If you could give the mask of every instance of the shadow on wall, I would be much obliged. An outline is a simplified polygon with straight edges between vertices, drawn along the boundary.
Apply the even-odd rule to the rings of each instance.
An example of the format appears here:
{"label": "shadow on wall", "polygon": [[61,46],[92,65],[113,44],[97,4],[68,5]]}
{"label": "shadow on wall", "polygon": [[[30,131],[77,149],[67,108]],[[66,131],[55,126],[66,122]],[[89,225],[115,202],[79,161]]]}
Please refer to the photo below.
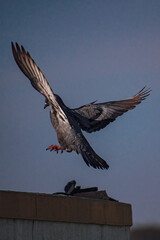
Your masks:
{"label": "shadow on wall", "polygon": [[131,231],[130,240],[160,240],[160,225],[159,227],[155,226],[147,226],[145,227],[138,227],[132,230]]}

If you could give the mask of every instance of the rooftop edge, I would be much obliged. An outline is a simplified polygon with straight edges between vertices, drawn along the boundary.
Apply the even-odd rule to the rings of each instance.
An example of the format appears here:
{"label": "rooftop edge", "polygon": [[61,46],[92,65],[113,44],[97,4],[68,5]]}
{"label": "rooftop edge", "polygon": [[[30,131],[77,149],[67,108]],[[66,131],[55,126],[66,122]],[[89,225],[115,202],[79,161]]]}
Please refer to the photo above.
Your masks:
{"label": "rooftop edge", "polygon": [[95,224],[117,226],[132,226],[132,212],[131,205],[126,203],[118,202],[114,202],[106,200],[102,200],[83,198],[79,197],[65,196],[56,196],[52,194],[37,193],[33,193],[10,191],[0,191],[0,218],[22,219],[48,221],[61,222],[76,223]]}

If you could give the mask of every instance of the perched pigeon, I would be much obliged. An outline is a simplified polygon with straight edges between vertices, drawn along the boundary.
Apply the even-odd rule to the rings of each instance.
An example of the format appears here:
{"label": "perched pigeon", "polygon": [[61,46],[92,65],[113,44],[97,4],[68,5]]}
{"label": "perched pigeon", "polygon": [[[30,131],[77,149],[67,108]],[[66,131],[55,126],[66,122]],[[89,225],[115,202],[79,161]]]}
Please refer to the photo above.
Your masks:
{"label": "perched pigeon", "polygon": [[150,89],[143,88],[142,90],[132,97],[124,100],[107,102],[103,103],[95,103],[95,102],[79,107],[81,108],[71,109],[67,107],[59,96],[54,93],[50,86],[45,77],[28,52],[27,53],[22,45],[21,49],[17,43],[15,47],[12,41],[12,49],[14,58],[17,64],[23,73],[29,78],[32,85],[38,92],[45,96],[45,104],[44,109],[48,106],[50,107],[50,117],[52,124],[54,128],[57,133],[57,136],[60,146],[52,145],[45,150],[51,149],[50,151],[54,150],[58,153],[58,150],[70,152],[73,150],[81,154],[83,158],[87,165],[96,168],[104,169],[108,169],[109,165],[102,158],[98,156],[89,144],[86,139],[82,133],[81,129],[86,131],[90,133],[94,131],[97,131],[107,126],[111,122],[113,122],[116,118],[129,110],[133,109],[145,99],[150,93]]}
{"label": "perched pigeon", "polygon": [[71,180],[73,181],[68,182],[65,187],[64,190],[66,194],[72,194],[72,192],[73,192],[75,188],[76,182],[75,180]]}

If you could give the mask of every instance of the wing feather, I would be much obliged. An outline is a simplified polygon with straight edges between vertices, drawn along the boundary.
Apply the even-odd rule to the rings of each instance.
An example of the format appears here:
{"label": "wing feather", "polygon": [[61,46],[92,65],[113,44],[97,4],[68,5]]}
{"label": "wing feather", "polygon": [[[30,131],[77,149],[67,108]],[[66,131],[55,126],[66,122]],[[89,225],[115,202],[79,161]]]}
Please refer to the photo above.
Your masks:
{"label": "wing feather", "polygon": [[21,49],[17,43],[16,44],[16,48],[12,42],[12,49],[13,55],[17,64],[22,71],[30,80],[33,87],[47,98],[52,96],[53,99],[53,92],[50,86],[45,77],[39,68],[35,63],[28,52],[27,51],[27,54],[23,46],[21,46]]}
{"label": "wing feather", "polygon": [[15,47],[12,41],[11,46],[12,44],[12,50],[14,58],[17,64],[21,70],[30,81],[33,87],[39,92],[46,97],[51,104],[53,104],[54,107],[60,111],[57,112],[62,115],[64,119],[68,122],[68,119],[66,115],[62,109],[60,104],[57,102],[56,97],[53,92],[53,91],[50,86],[45,77],[38,66],[36,64],[28,52],[27,53],[22,45],[20,49],[19,44],[18,46],[17,42]]}
{"label": "wing feather", "polygon": [[97,131],[105,127],[111,122],[113,122],[116,118],[120,116],[129,110],[133,109],[150,95],[150,88],[147,89],[146,90],[144,86],[137,94],[130,98],[118,101],[113,101],[102,103],[93,103],[82,106],[80,108],[72,109],[72,113],[78,122],[81,128],[86,131],[90,133],[90,132]]}

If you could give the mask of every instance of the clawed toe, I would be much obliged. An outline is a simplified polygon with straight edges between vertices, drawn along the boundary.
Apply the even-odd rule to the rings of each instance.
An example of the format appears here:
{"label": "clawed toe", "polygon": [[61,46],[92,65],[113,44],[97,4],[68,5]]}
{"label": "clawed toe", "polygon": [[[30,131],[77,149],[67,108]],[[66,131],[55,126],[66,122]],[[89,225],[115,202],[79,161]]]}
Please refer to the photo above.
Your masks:
{"label": "clawed toe", "polygon": [[63,150],[61,150],[61,148],[59,146],[55,145],[51,145],[47,148],[46,149],[46,150],[50,150],[50,152],[54,150],[55,152],[56,150],[57,154],[60,149],[62,154]]}
{"label": "clawed toe", "polygon": [[[54,150],[55,152],[56,150],[57,154],[60,149],[62,154],[63,152],[63,151],[60,146],[55,145],[51,145],[47,148],[46,149],[46,150],[50,150],[50,152]],[[72,150],[66,149],[65,150],[65,151],[70,152],[72,152]]]}

